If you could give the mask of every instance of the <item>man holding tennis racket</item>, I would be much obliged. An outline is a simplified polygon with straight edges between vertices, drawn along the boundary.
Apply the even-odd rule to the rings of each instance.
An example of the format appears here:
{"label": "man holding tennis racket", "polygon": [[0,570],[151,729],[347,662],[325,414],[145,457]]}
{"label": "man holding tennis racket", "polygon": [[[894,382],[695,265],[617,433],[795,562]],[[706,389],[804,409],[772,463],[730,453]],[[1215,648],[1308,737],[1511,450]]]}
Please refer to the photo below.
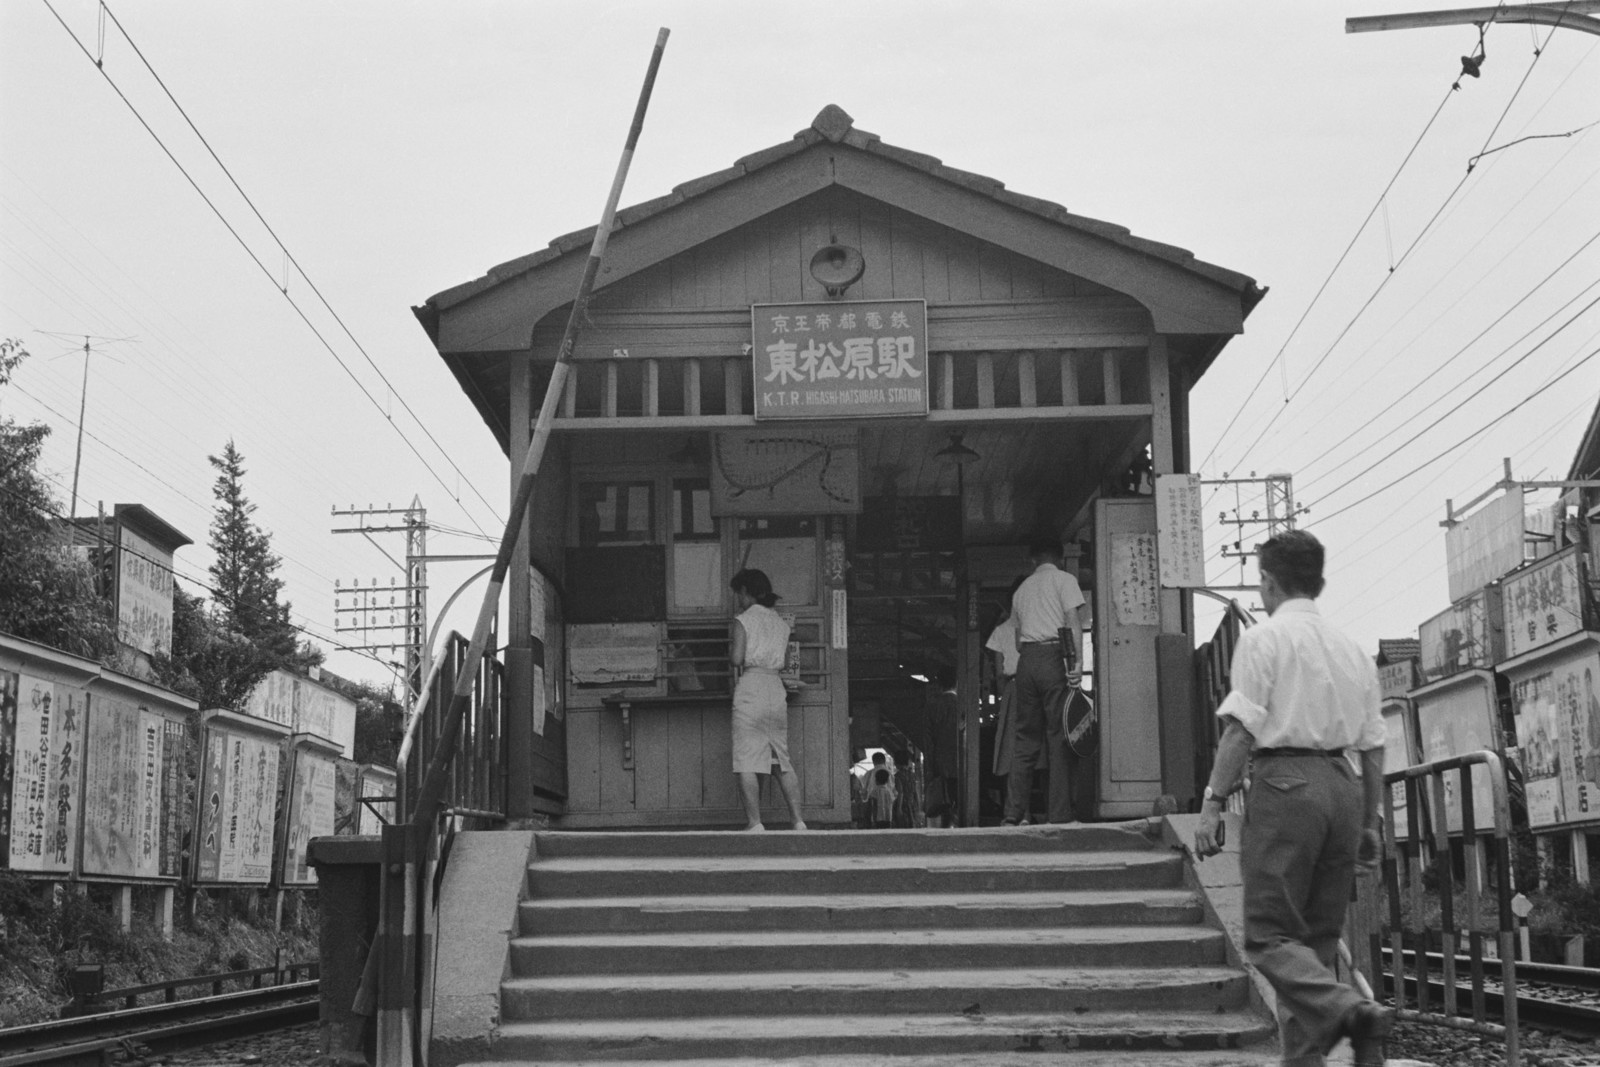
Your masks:
{"label": "man holding tennis racket", "polygon": [[1018,666],[1016,672],[1016,706],[1013,722],[1013,745],[1003,825],[1018,825],[1027,817],[1033,770],[1043,753],[1048,770],[1048,821],[1063,823],[1074,821],[1063,723],[1046,715],[1051,693],[1059,694],[1063,685],[1074,689],[1081,683],[1082,633],[1079,610],[1086,603],[1076,578],[1060,569],[1063,553],[1059,539],[1048,535],[1030,544],[1030,557],[1035,569],[1013,593],[1012,609],[1017,623]]}
{"label": "man holding tennis racket", "polygon": [[[1277,992],[1283,1064],[1316,1067],[1342,1038],[1350,1038],[1358,1067],[1381,1064],[1391,1013],[1340,981],[1332,969],[1356,872],[1372,868],[1381,854],[1380,815],[1385,733],[1375,663],[1353,640],[1329,626],[1314,603],[1323,588],[1324,546],[1309,532],[1292,530],[1266,541],[1259,549],[1260,595],[1270,618],[1240,635],[1231,666],[1231,691],[1216,712],[1224,727],[1195,835],[1195,854],[1202,860],[1224,847],[1223,802],[1241,781],[1248,760],[1254,759],[1240,846],[1247,956]],[[1362,771],[1359,781],[1345,751],[1358,752]]]}

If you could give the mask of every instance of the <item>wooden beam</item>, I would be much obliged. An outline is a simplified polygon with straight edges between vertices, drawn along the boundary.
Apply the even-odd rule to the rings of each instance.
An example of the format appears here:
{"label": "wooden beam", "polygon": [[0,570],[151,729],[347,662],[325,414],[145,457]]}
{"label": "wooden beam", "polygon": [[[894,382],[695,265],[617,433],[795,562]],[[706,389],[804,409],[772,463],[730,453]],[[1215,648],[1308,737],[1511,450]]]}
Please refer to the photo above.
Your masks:
{"label": "wooden beam", "polygon": [[[931,410],[922,421],[934,423],[1015,425],[1019,423],[1077,421],[1103,423],[1147,423],[1152,412],[1149,404],[1116,405],[1044,406],[1030,408],[1012,408]],[[760,426],[771,429],[793,424],[819,425],[831,422],[840,425],[860,425],[863,420],[764,420],[758,423],[753,414],[703,415],[690,416],[662,415],[651,417],[579,417],[558,420],[554,429],[565,432],[599,430],[685,430]],[[881,419],[885,423],[916,423],[919,419]]]}
{"label": "wooden beam", "polygon": [[1080,396],[1077,359],[1073,349],[1065,349],[1060,352],[1060,370],[1062,406],[1073,407],[1079,405]]}
{"label": "wooden beam", "polygon": [[937,355],[938,363],[938,385],[934,407],[947,410],[954,408],[953,385],[953,377],[954,357],[948,353],[941,353]]}
{"label": "wooden beam", "polygon": [[699,359],[692,359],[685,362],[683,379],[684,399],[684,416],[689,417],[699,417],[701,413],[701,368]]}
{"label": "wooden beam", "polygon": [[976,357],[978,404],[979,409],[992,409],[996,407],[995,400],[994,358],[992,352],[979,352]]}
{"label": "wooden beam", "polygon": [[724,359],[723,366],[725,401],[725,411],[731,415],[739,415],[742,411],[743,390],[742,385],[741,362],[737,359]]}
{"label": "wooden beam", "polygon": [[1113,349],[1104,349],[1101,354],[1104,402],[1110,405],[1121,404],[1121,372],[1117,351]]}

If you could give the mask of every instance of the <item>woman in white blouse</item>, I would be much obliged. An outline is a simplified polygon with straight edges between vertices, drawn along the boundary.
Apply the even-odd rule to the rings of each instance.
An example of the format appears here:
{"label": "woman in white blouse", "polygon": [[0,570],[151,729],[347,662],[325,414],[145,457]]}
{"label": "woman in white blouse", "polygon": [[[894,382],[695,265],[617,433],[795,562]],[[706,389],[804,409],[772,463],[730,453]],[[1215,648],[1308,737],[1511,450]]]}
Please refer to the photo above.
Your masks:
{"label": "woman in white blouse", "polygon": [[801,816],[799,784],[788,753],[787,694],[780,675],[788,652],[790,628],[773,608],[778,598],[767,575],[759,569],[741,569],[729,582],[740,610],[732,628],[731,662],[739,676],[733,696],[732,729],[733,769],[738,778],[749,831],[763,831],[760,810],[759,776],[775,772],[797,831],[807,829]]}

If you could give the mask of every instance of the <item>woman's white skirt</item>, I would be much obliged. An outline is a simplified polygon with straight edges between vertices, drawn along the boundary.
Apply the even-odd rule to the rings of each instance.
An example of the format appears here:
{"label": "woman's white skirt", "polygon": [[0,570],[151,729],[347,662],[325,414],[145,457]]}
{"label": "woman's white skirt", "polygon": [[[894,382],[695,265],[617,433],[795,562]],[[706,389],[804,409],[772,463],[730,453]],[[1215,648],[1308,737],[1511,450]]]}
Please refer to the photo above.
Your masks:
{"label": "woman's white skirt", "polygon": [[777,673],[747,671],[738,679],[733,698],[732,725],[733,772],[771,773],[774,762],[785,772],[793,771],[788,749],[787,693]]}

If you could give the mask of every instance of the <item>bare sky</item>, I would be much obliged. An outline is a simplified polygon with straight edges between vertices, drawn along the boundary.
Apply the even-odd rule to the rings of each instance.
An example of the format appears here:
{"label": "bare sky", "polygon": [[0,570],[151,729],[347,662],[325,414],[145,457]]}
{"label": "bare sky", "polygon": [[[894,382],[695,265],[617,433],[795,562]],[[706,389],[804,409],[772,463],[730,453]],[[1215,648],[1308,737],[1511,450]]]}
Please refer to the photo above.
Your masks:
{"label": "bare sky", "polygon": [[[178,574],[204,579],[213,474],[205,459],[231,437],[247,459],[247,489],[280,554],[298,623],[332,636],[334,584],[400,575],[361,537],[331,535],[331,508],[423,500],[436,523],[498,535],[508,466],[409,312],[410,305],[597,219],[658,25],[673,31],[623,203],[639,202],[790,136],[830,102],[846,108],[863,130],[1250,275],[1272,290],[1194,393],[1194,453],[1204,475],[1289,470],[1331,557],[1325,609],[1370,648],[1445,608],[1443,505],[1490,488],[1508,456],[1518,477],[1563,477],[1600,389],[1599,291],[1600,143],[1600,122],[1600,37],[1491,26],[1482,78],[1448,90],[1479,35],[1472,26],[1346,36],[1345,16],[1415,9],[1414,0],[1332,3],[670,3],[308,2],[111,4],[111,11],[276,234],[254,216],[113,22],[82,0],[39,0],[0,4],[0,336],[22,337],[34,355],[0,400],[6,413],[52,424],[47,466],[68,498],[83,370],[82,335],[137,340],[92,343],[79,513],[116,502],[143,502],[198,542],[178,553]],[[431,578],[436,606],[477,567],[437,565]],[[351,676],[385,679],[379,662],[339,652],[329,666]],[[237,242],[141,123],[142,116],[239,235]],[[1334,268],[1437,109],[1437,117],[1337,272]],[[492,552],[484,540],[435,534],[431,552]],[[470,594],[448,622],[466,629],[478,598]],[[1485,159],[1468,175],[1475,153],[1535,135]],[[1218,583],[1239,572],[1214,562]]]}

